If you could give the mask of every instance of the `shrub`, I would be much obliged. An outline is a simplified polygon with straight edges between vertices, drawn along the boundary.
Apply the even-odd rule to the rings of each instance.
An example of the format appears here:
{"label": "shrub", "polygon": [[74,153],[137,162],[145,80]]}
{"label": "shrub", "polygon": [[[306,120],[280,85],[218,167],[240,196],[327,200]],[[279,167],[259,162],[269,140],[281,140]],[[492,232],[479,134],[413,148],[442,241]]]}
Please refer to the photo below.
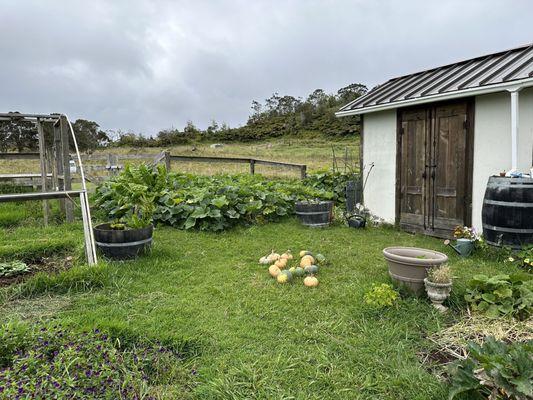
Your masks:
{"label": "shrub", "polygon": [[339,206],[344,207],[346,202],[346,195],[345,193],[347,182],[351,180],[358,181],[359,175],[352,173],[346,173],[335,171],[323,171],[308,175],[304,181],[305,184],[313,188],[332,192],[333,196],[332,200]]}
{"label": "shrub", "polygon": [[458,398],[471,399],[509,399],[522,400],[531,399],[533,395],[533,342],[507,344],[489,337],[482,347],[471,342],[468,347],[469,355],[467,359],[456,362],[450,367],[451,377],[451,387],[449,393],[449,400]]}
{"label": "shrub", "polygon": [[493,317],[498,317],[504,315],[511,315],[521,319],[527,318],[531,313],[531,309],[533,306],[533,281],[530,274],[524,273],[518,273],[510,275],[503,274],[490,277],[483,275],[475,275],[468,285],[467,292],[464,299],[471,304],[473,310],[483,312],[488,316]]}
{"label": "shrub", "polygon": [[0,347],[0,359],[3,363],[0,367],[0,398],[52,398],[69,399],[73,398],[86,399],[94,398],[103,399],[147,399],[148,386],[152,379],[157,379],[160,374],[178,356],[169,349],[160,346],[121,348],[118,341],[113,340],[98,330],[77,334],[57,327],[37,329],[33,327],[23,330],[18,327],[7,327],[0,330],[0,337],[11,338],[8,345]]}
{"label": "shrub", "polygon": [[95,203],[104,218],[118,219],[126,217],[132,212],[132,205],[140,198],[151,198],[155,206],[154,221],[183,229],[196,229],[212,231],[220,231],[236,225],[278,220],[294,213],[294,203],[298,200],[314,198],[329,200],[334,196],[331,192],[310,187],[301,181],[293,180],[268,180],[258,175],[222,175],[211,177],[180,174],[167,174],[164,167],[151,167],[143,165],[137,167],[128,167],[117,177],[105,183],[98,188],[95,197]]}
{"label": "shrub", "polygon": [[390,307],[394,305],[397,300],[399,296],[397,292],[393,288],[390,284],[383,283],[379,285],[374,284],[370,290],[365,293],[364,297],[365,303],[374,306],[378,308]]}

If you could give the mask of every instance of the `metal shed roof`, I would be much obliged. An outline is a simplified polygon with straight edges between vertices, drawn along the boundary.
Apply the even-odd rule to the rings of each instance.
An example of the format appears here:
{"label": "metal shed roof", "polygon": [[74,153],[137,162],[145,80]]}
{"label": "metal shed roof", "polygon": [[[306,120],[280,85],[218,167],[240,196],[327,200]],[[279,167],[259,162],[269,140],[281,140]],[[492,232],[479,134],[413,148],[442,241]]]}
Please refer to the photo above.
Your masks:
{"label": "metal shed roof", "polygon": [[533,86],[533,43],[509,50],[470,59],[420,72],[391,79],[383,84],[376,87],[366,94],[341,108],[336,114],[337,116],[361,114],[376,111],[394,108],[404,105],[435,101],[442,99],[467,96],[504,90],[515,85]]}

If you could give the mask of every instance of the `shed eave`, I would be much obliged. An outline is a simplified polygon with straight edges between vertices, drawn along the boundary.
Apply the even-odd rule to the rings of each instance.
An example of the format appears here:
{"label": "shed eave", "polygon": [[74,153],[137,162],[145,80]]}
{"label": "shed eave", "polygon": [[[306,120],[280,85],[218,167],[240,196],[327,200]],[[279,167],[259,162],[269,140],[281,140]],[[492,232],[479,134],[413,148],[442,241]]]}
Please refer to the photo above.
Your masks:
{"label": "shed eave", "polygon": [[533,86],[533,77],[490,85],[481,87],[477,87],[450,92],[440,93],[411,99],[403,100],[382,104],[369,106],[356,109],[336,112],[335,115],[339,117],[365,114],[379,111],[383,111],[401,107],[427,103],[465,97],[487,94],[503,91],[515,90],[521,88]]}

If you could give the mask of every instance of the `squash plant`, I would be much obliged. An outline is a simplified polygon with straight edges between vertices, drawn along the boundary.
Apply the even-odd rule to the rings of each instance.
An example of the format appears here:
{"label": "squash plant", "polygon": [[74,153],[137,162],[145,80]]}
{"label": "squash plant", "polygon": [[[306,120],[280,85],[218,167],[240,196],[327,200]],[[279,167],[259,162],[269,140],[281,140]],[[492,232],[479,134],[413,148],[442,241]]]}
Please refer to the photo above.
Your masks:
{"label": "squash plant", "polygon": [[511,315],[520,319],[524,319],[530,316],[533,305],[533,284],[532,275],[527,273],[517,273],[509,275],[502,274],[489,277],[485,275],[475,275],[469,283],[465,296],[465,300],[470,304],[473,310],[482,312],[491,317],[498,317],[504,315]]}
{"label": "squash plant", "polygon": [[313,198],[328,200],[333,197],[333,193],[325,190],[313,188],[298,180],[269,180],[258,175],[220,175],[211,177],[182,174],[168,174],[164,168],[141,165],[136,167],[128,166],[122,173],[98,187],[94,199],[96,205],[103,218],[122,219],[129,217],[137,204],[153,204],[153,221],[184,229],[195,229],[213,231],[220,231],[234,226],[275,221],[294,213],[294,203],[298,200]]}

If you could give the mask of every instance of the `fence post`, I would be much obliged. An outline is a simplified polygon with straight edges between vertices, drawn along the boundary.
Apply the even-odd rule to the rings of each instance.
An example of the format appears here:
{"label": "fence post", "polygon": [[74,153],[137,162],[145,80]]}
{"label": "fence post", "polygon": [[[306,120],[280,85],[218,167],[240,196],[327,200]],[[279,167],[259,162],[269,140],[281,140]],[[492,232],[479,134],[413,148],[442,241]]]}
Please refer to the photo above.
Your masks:
{"label": "fence post", "polygon": [[[72,189],[72,184],[70,170],[70,154],[69,150],[70,136],[69,128],[67,119],[63,114],[60,118],[61,151],[61,159],[63,176],[63,180],[64,190],[68,191]],[[69,223],[74,221],[73,209],[73,205],[71,201],[65,201],[65,218],[68,224]]]}
{"label": "fence post", "polygon": [[307,166],[305,165],[303,165],[299,168],[301,168],[301,178],[302,180],[306,178],[307,174]]}
{"label": "fence post", "polygon": [[253,176],[255,173],[255,161],[254,159],[250,159],[250,172]]}
{"label": "fence post", "polygon": [[171,162],[170,153],[169,151],[165,151],[164,154],[165,165],[167,172],[170,172],[171,170]]}

